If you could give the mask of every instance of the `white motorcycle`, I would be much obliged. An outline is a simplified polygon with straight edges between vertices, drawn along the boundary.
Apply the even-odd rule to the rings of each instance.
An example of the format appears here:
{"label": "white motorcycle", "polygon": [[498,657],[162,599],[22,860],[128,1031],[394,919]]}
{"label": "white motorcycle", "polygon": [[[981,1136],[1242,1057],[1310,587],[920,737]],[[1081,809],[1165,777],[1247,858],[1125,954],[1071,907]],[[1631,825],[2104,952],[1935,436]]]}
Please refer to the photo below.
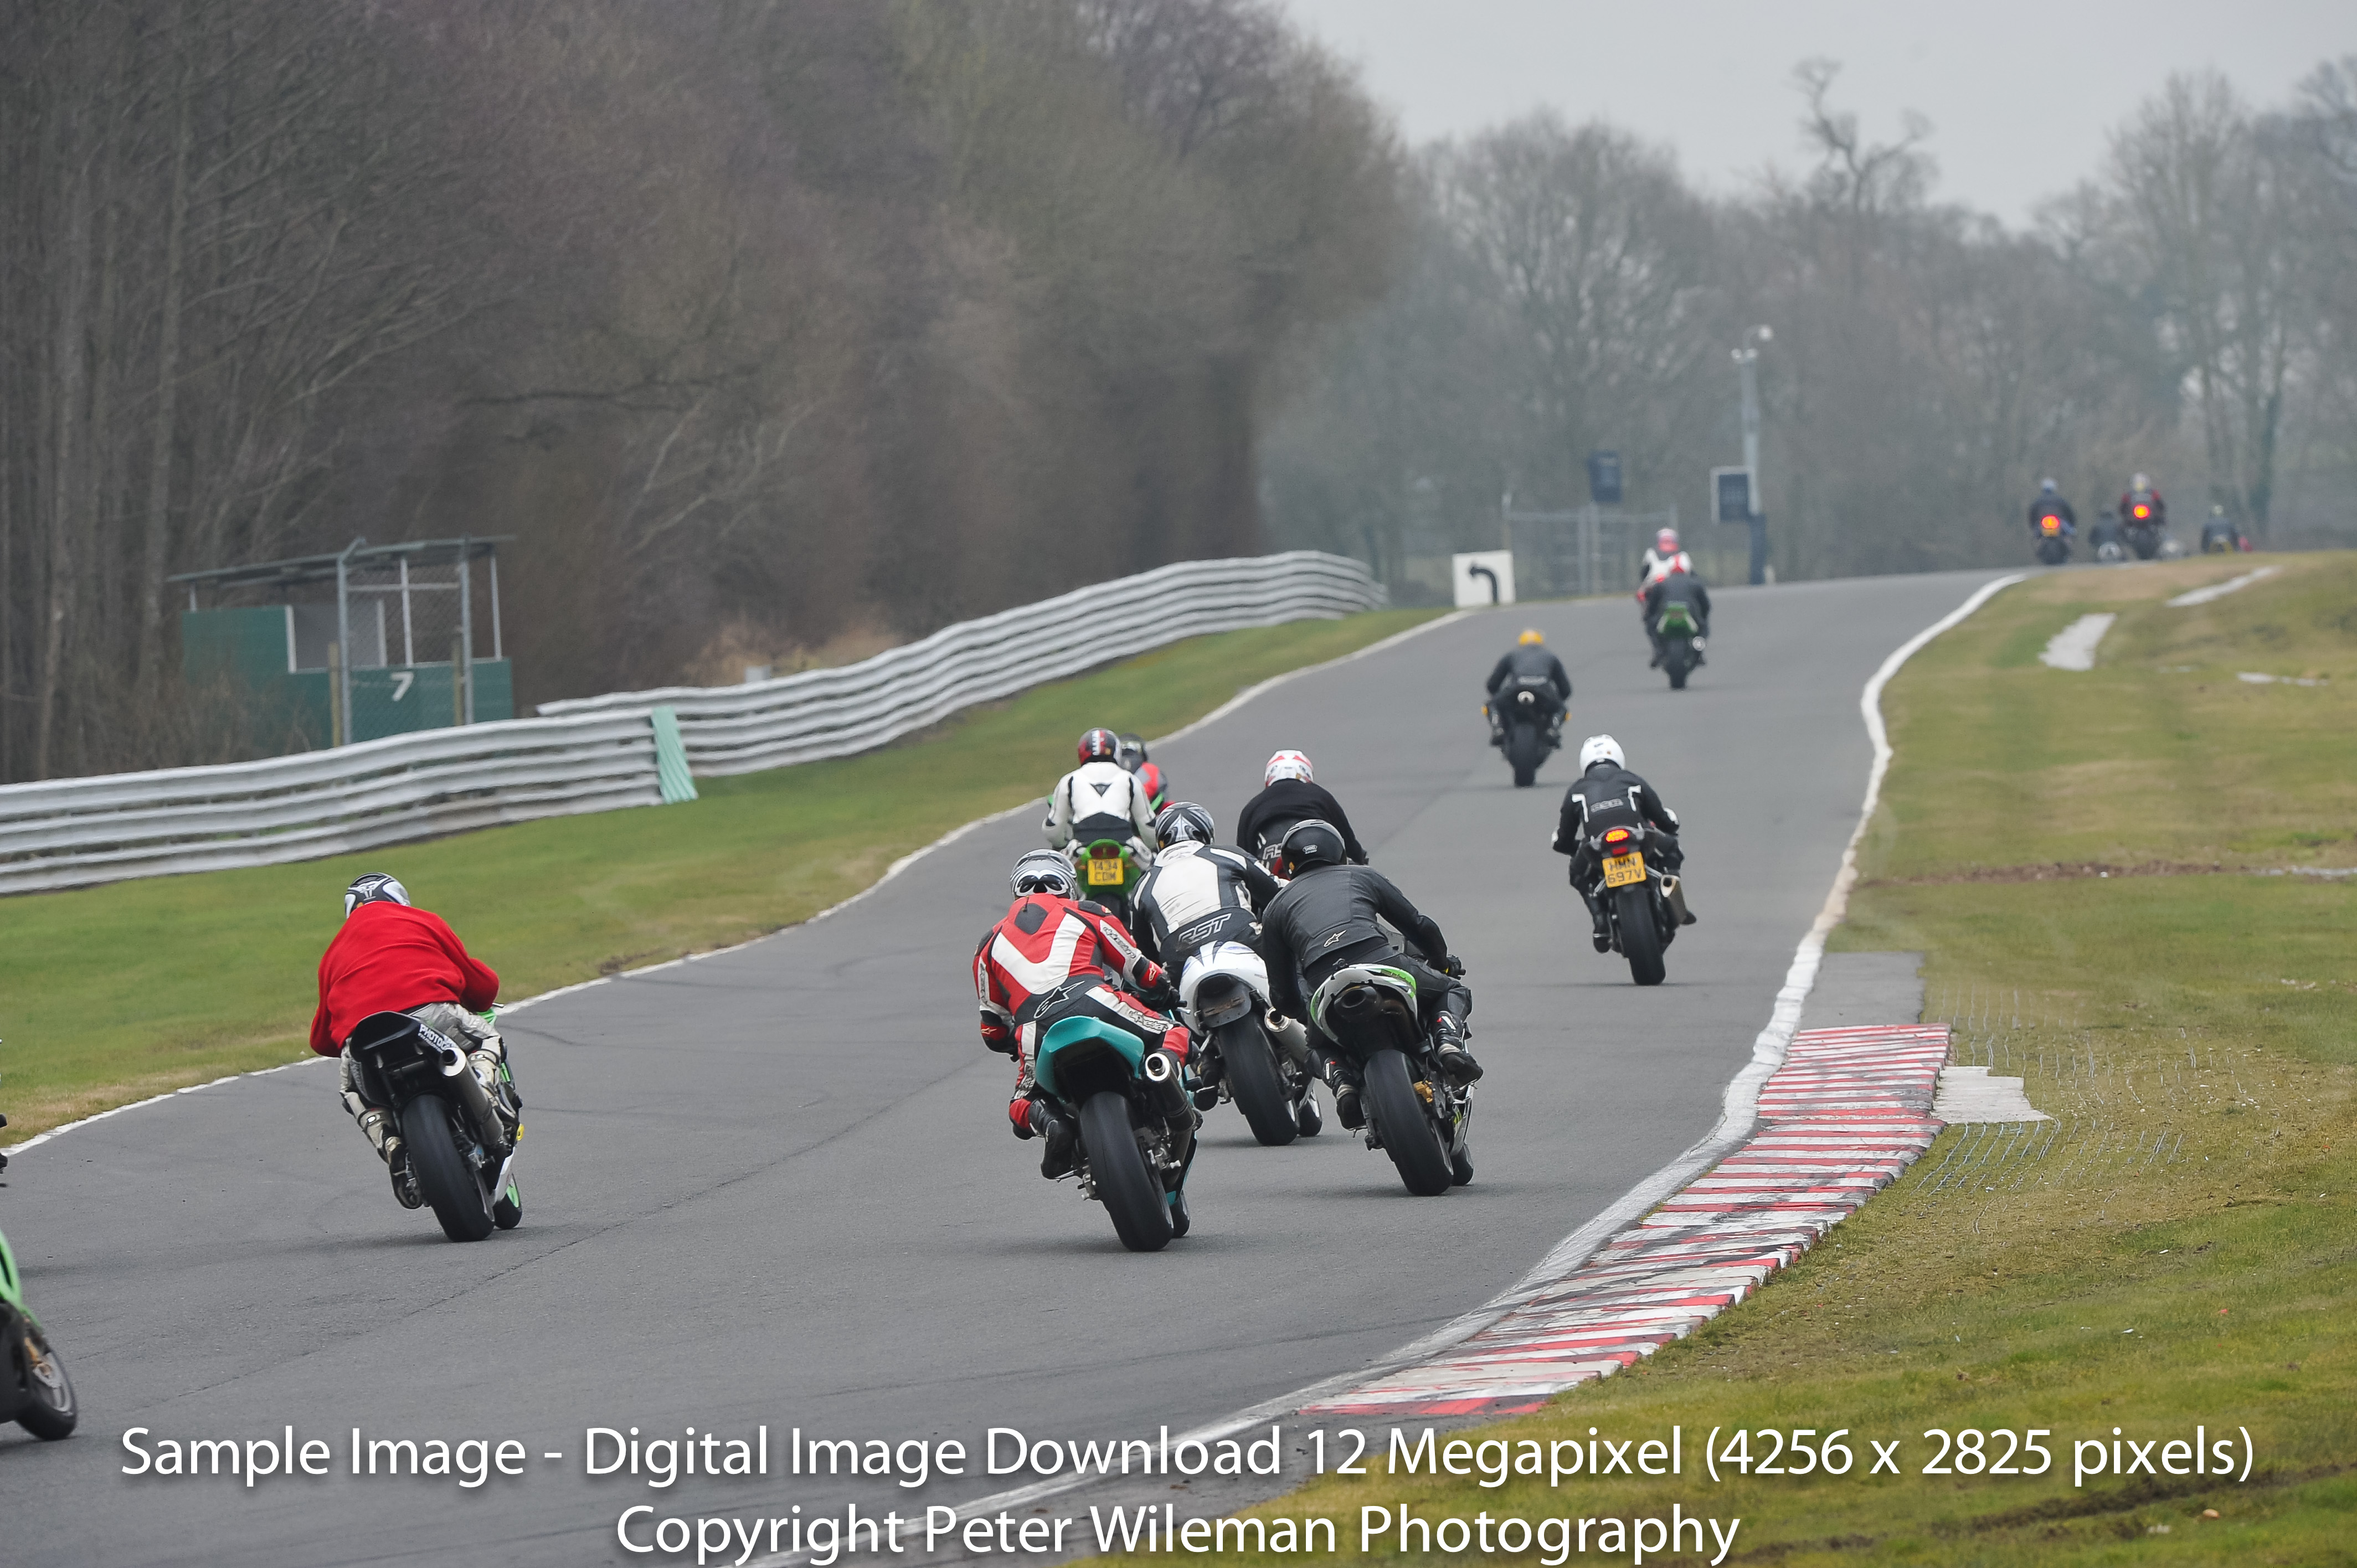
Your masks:
{"label": "white motorcycle", "polygon": [[1299,1023],[1279,1020],[1272,1015],[1266,964],[1253,948],[1238,941],[1218,941],[1189,956],[1182,967],[1179,983],[1181,1015],[1201,1048],[1194,1100],[1199,1110],[1211,1110],[1224,1099],[1232,1099],[1243,1112],[1259,1144],[1272,1146],[1288,1144],[1297,1135],[1313,1136],[1322,1128],[1306,1033]]}

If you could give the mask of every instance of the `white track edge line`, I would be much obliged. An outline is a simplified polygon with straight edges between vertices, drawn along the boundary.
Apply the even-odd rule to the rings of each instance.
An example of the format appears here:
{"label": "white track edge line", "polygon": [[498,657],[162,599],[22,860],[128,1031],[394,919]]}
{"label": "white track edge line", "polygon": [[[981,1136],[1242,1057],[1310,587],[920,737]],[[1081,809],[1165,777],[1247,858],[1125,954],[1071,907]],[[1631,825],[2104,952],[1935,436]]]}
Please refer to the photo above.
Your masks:
{"label": "white track edge line", "polygon": [[[1039,805],[1042,796],[968,822],[894,861],[874,883],[800,921],[729,946],[703,950],[663,962],[567,984],[500,1006],[505,1015],[591,988],[733,952],[783,936],[840,913],[872,896],[920,860],[978,830]],[[1390,648],[1429,630],[1464,618],[1470,612],[1458,611],[1421,623],[1338,658],[1281,674],[1248,687],[1196,721],[1151,744],[1165,744],[1187,736],[1232,713],[1278,685]],[[0,1145],[0,1154],[16,1155],[45,1144],[66,1133],[128,1112],[167,1101],[178,1096],[249,1078],[272,1074],[327,1058],[307,1057],[181,1088],[66,1122],[14,1145]]]}
{"label": "white track edge line", "polygon": [[[1985,584],[1954,610],[1910,638],[1884,660],[1861,693],[1860,708],[1875,751],[1863,805],[1824,907],[1798,949],[1768,1023],[1755,1041],[1753,1060],[1727,1084],[1719,1124],[1697,1144],[1643,1179],[1599,1214],[1565,1239],[1508,1291],[1375,1362],[1261,1402],[1172,1439],[1210,1443],[1403,1369],[1464,1340],[1501,1318],[1559,1273],[1587,1261],[1611,1235],[1663,1201],[1683,1183],[1742,1141],[1755,1122],[1758,1091],[1783,1058],[1821,963],[1826,937],[1843,917],[1857,877],[1857,852],[1879,801],[1879,791],[1893,754],[1879,707],[1880,694],[1902,664],[1936,637],[1965,619],[1998,592],[2029,576],[2018,572]],[[1101,1477],[1064,1477],[984,1498],[958,1507],[959,1520],[1032,1503],[1105,1478]],[[807,1552],[754,1559],[752,1568],[788,1568],[807,1559]],[[1437,627],[1456,616],[1426,623]]]}

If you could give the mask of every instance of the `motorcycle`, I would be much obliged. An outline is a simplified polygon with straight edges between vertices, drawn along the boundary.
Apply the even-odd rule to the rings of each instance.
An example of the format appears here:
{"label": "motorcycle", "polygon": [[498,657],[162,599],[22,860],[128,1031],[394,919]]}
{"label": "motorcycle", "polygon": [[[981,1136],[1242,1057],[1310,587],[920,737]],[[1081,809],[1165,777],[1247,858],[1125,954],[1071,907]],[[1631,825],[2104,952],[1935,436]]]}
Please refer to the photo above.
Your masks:
{"label": "motorcycle", "polygon": [[2038,519],[2037,557],[2041,564],[2050,566],[2062,564],[2070,559],[2072,549],[2065,523],[2058,514],[2047,513]]}
{"label": "motorcycle", "polygon": [[1069,852],[1082,897],[1106,906],[1126,925],[1131,918],[1130,898],[1150,865],[1150,857],[1142,853],[1134,840],[1107,837],[1072,843]]}
{"label": "motorcycle", "polygon": [[1548,753],[1560,747],[1564,715],[1548,682],[1541,677],[1519,677],[1497,693],[1493,705],[1485,705],[1484,712],[1493,722],[1492,744],[1500,749],[1512,767],[1515,788],[1530,788]]}
{"label": "motorcycle", "polygon": [[1596,865],[1586,890],[1590,900],[1606,910],[1611,950],[1626,957],[1634,983],[1641,986],[1660,985],[1666,976],[1664,952],[1681,925],[1692,923],[1679,879],[1646,859],[1641,830],[1617,825],[1590,837],[1587,843]]}
{"label": "motorcycle", "polygon": [[460,1045],[406,1013],[371,1014],[356,1026],[350,1043],[361,1098],[393,1111],[404,1140],[395,1170],[395,1194],[405,1208],[431,1206],[448,1240],[472,1242],[519,1225],[523,1212],[514,1170],[522,1124],[511,1077],[503,1062],[487,1081]]}
{"label": "motorcycle", "polygon": [[1254,949],[1241,942],[1220,941],[1189,957],[1182,967],[1179,983],[1181,1013],[1202,1054],[1193,1101],[1199,1111],[1211,1111],[1223,1099],[1232,1099],[1246,1118],[1258,1143],[1270,1147],[1290,1144],[1297,1135],[1315,1136],[1323,1125],[1306,1064],[1307,1047],[1281,1053],[1271,1036],[1288,1033],[1272,1026],[1266,964]]}
{"label": "motorcycle", "polygon": [[1654,628],[1662,642],[1660,667],[1666,672],[1672,690],[1685,690],[1690,672],[1703,662],[1698,647],[1700,628],[1688,606],[1679,601],[1665,602]]}
{"label": "motorcycle", "polygon": [[2124,535],[2128,546],[2139,560],[2151,560],[2161,551],[2163,521],[2153,503],[2141,499],[2131,501],[2122,521]]}
{"label": "motorcycle", "polygon": [[1367,1120],[1364,1136],[1367,1148],[1384,1150],[1411,1195],[1437,1196],[1472,1180],[1473,1165],[1469,1149],[1469,1085],[1453,1085],[1437,1069],[1431,1043],[1419,1020],[1415,983],[1405,972],[1383,964],[1346,965],[1318,986],[1310,1004],[1316,1025],[1361,1071]]}
{"label": "motorcycle", "polygon": [[1194,1153],[1196,1116],[1181,1085],[1181,1068],[1169,1051],[1146,1048],[1136,1036],[1098,1018],[1075,1016],[1056,1020],[1044,1033],[1034,1065],[1034,1082],[1078,1122],[1080,1146],[1074,1169],[1082,1197],[1104,1204],[1123,1247],[1134,1251],[1157,1251],[1192,1225],[1182,1187]]}
{"label": "motorcycle", "polygon": [[[74,1431],[80,1412],[69,1377],[45,1330],[25,1303],[22,1278],[5,1235],[0,1235],[0,1423],[14,1421],[39,1439],[53,1441],[65,1438]],[[9,1164],[5,1154],[0,1153],[0,1172]],[[0,1115],[0,1127],[6,1124],[5,1115]]]}

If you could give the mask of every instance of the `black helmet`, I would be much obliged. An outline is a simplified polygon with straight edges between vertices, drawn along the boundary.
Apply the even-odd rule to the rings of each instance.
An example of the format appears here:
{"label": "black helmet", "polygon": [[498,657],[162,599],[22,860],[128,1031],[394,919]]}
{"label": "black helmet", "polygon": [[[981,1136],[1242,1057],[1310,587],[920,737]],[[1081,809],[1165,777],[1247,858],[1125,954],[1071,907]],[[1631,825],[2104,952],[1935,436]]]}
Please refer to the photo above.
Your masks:
{"label": "black helmet", "polygon": [[1336,865],[1343,864],[1346,858],[1346,848],[1340,833],[1330,824],[1319,820],[1308,820],[1296,824],[1285,834],[1280,850],[1281,860],[1288,876],[1298,875],[1301,870],[1312,865]]}
{"label": "black helmet", "polygon": [[353,881],[347,889],[344,897],[346,918],[361,905],[379,902],[393,903],[406,907],[412,902],[404,887],[396,878],[385,874],[365,874]]}
{"label": "black helmet", "polygon": [[1168,848],[1178,842],[1211,843],[1215,831],[1213,818],[1204,807],[1189,802],[1178,802],[1166,807],[1155,819],[1155,836],[1157,847]]}
{"label": "black helmet", "polygon": [[1028,852],[1018,858],[1010,873],[1010,886],[1018,897],[1042,892],[1060,897],[1071,897],[1074,886],[1072,868],[1063,856],[1052,851],[1041,849]]}
{"label": "black helmet", "polygon": [[1140,736],[1130,733],[1122,733],[1117,737],[1117,761],[1125,770],[1135,773],[1150,759],[1146,743]]}

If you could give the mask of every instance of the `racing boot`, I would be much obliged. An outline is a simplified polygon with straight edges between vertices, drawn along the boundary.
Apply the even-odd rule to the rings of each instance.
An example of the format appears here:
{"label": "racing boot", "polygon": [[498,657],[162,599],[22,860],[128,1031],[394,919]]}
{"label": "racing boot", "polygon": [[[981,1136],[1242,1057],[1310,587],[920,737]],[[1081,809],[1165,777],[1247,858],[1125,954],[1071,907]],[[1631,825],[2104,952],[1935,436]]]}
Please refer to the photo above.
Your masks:
{"label": "racing boot", "polygon": [[1337,1120],[1345,1130],[1359,1131],[1366,1125],[1357,1072],[1340,1056],[1328,1059],[1328,1080],[1335,1100]]}
{"label": "racing boot", "polygon": [[1445,1010],[1437,1015],[1433,1031],[1437,1062],[1441,1071],[1451,1082],[1461,1085],[1476,1082],[1483,1076],[1484,1070],[1464,1045],[1469,1032],[1465,1021],[1453,1012]]}
{"label": "racing boot", "polygon": [[347,1090],[340,1094],[344,1103],[372,1147],[390,1167],[403,1150],[404,1141],[398,1120],[390,1110],[367,1104],[354,1090]]}
{"label": "racing boot", "polygon": [[1598,954],[1610,951],[1611,943],[1609,916],[1600,901],[1581,889],[1581,896],[1591,915],[1592,924],[1592,939],[1595,950]]}
{"label": "racing boot", "polygon": [[1017,1138],[1041,1137],[1045,1144],[1039,1170],[1043,1177],[1055,1180],[1074,1169],[1079,1129],[1045,1099],[1033,1097],[1015,1102],[1022,1109],[1022,1117],[1015,1122]]}

